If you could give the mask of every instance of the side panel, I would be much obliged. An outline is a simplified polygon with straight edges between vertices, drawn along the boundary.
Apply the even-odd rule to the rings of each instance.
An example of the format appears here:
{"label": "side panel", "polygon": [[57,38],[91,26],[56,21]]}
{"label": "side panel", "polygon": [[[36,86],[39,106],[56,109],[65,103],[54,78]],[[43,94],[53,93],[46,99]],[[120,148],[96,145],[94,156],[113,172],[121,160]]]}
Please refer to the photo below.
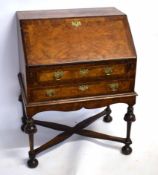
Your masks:
{"label": "side panel", "polygon": [[20,71],[22,76],[22,80],[24,85],[25,91],[27,94],[27,88],[26,73],[26,62],[24,52],[22,37],[21,35],[22,35],[21,31],[20,22],[17,18],[17,26],[18,40],[18,46],[19,50],[18,48],[19,54],[19,61]]}

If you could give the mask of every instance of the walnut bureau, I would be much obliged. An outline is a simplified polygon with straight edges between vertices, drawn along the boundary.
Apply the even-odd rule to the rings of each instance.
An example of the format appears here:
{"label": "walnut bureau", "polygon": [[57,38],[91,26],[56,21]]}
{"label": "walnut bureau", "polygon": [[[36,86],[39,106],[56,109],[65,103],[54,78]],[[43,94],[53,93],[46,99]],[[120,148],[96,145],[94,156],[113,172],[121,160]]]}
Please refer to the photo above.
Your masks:
{"label": "walnut bureau", "polygon": [[[38,163],[36,155],[45,150],[67,139],[75,133],[83,136],[120,142],[124,144],[122,148],[122,153],[126,155],[130,154],[133,150],[130,146],[132,142],[130,137],[131,125],[135,118],[133,111],[133,107],[136,101],[137,94],[134,92],[136,69],[136,53],[127,17],[125,14],[115,8],[91,8],[89,9],[50,10],[38,11],[17,11],[17,18],[20,65],[20,72],[18,75],[21,89],[21,93],[19,99],[22,103],[23,113],[21,129],[29,135],[29,142],[30,148],[29,155],[28,166],[32,168],[36,167]],[[127,112],[124,119],[127,123],[127,132],[125,138],[113,136],[86,129],[86,127],[101,117],[103,117],[103,121],[108,122],[112,121],[110,105],[117,103],[126,103],[128,106]],[[68,111],[72,111],[80,109],[84,107],[88,109],[103,107],[107,107],[104,111],[87,119],[86,119],[72,127],[56,123],[36,120],[33,117],[36,113],[49,110]],[[34,148],[34,134],[37,130],[36,125],[38,125],[61,131],[63,132],[51,140],[37,148]]]}

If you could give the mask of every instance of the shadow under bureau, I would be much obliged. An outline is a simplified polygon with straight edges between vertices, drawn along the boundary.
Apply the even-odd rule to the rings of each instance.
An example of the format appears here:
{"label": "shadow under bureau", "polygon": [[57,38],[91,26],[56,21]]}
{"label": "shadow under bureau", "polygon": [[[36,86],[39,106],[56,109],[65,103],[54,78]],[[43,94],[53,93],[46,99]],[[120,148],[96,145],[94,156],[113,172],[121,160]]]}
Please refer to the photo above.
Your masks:
{"label": "shadow under bureau", "polygon": [[[32,168],[38,165],[36,155],[45,150],[65,140],[75,133],[83,136],[120,142],[124,144],[122,148],[122,153],[126,155],[130,154],[132,150],[130,146],[132,142],[130,138],[131,125],[135,118],[133,111],[133,106],[136,100],[136,94],[134,90],[136,70],[136,52],[134,46],[130,29],[126,15],[115,8],[92,8],[88,9],[51,10],[39,11],[21,11],[17,12],[17,16],[20,66],[20,73],[18,74],[21,90],[21,94],[18,99],[22,102],[23,113],[22,122],[22,131],[25,131],[29,136],[29,142],[30,148],[29,155],[28,166]],[[127,123],[127,132],[125,138],[113,136],[85,129],[89,125],[101,117],[103,117],[103,121],[108,122],[112,121],[110,105],[117,103],[126,103],[128,106],[127,112],[124,119]],[[84,107],[88,109],[103,107],[107,107],[104,111],[87,119],[86,119],[72,127],[61,124],[50,122],[40,121],[33,118],[36,113],[49,110],[68,111],[78,110]],[[63,132],[51,140],[37,148],[34,148],[34,135],[37,131],[36,125],[38,125],[61,131]]]}

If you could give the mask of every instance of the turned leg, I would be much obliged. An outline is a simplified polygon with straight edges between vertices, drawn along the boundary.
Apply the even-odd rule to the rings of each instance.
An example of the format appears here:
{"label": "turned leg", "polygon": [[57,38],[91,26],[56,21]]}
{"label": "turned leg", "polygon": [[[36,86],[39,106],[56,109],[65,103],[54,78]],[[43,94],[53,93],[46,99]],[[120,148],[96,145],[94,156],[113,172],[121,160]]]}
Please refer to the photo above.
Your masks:
{"label": "turned leg", "polygon": [[19,96],[19,101],[21,101],[22,103],[22,109],[23,115],[21,119],[22,121],[21,129],[24,133],[24,129],[26,125],[27,119],[25,112],[24,106],[22,99],[22,95]]}
{"label": "turned leg", "polygon": [[124,118],[124,119],[127,123],[127,132],[126,137],[125,146],[122,147],[122,153],[126,155],[128,155],[132,152],[132,148],[129,146],[133,143],[132,142],[130,138],[131,129],[132,121],[133,123],[136,119],[134,114],[133,113],[133,107],[131,106],[129,106],[126,114]]}
{"label": "turned leg", "polygon": [[36,154],[35,156],[34,149],[34,133],[38,132],[37,131],[37,129],[35,125],[34,126],[34,122],[33,119],[27,119],[26,125],[24,131],[25,129],[25,134],[26,132],[29,136],[29,142],[30,148],[29,155],[29,159],[27,163],[28,167],[33,168],[34,168],[38,165],[38,161],[39,160],[35,159]]}
{"label": "turned leg", "polygon": [[104,116],[103,121],[106,122],[111,122],[112,121],[112,117],[110,115],[112,111],[111,112],[110,106],[107,106],[106,111],[106,116]]}
{"label": "turned leg", "polygon": [[22,95],[20,94],[18,99],[20,103],[21,101],[22,103]]}
{"label": "turned leg", "polygon": [[22,121],[21,129],[24,133],[24,129],[26,125],[27,119],[25,115],[22,115],[24,116],[21,118]]}

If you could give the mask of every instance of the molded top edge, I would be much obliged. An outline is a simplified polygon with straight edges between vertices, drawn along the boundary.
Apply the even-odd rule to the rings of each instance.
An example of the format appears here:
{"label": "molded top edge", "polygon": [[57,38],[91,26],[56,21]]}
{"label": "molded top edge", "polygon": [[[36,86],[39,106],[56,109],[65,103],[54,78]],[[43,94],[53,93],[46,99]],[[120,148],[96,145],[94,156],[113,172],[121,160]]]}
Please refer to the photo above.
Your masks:
{"label": "molded top edge", "polygon": [[101,16],[112,16],[121,15],[125,15],[124,13],[114,7],[110,7],[102,8],[104,7],[100,7],[98,8],[89,8],[71,9],[67,9],[49,10],[42,10],[24,11],[17,11],[17,17],[19,20],[34,19],[41,19],[54,18],[58,18],[75,17],[79,17]]}

